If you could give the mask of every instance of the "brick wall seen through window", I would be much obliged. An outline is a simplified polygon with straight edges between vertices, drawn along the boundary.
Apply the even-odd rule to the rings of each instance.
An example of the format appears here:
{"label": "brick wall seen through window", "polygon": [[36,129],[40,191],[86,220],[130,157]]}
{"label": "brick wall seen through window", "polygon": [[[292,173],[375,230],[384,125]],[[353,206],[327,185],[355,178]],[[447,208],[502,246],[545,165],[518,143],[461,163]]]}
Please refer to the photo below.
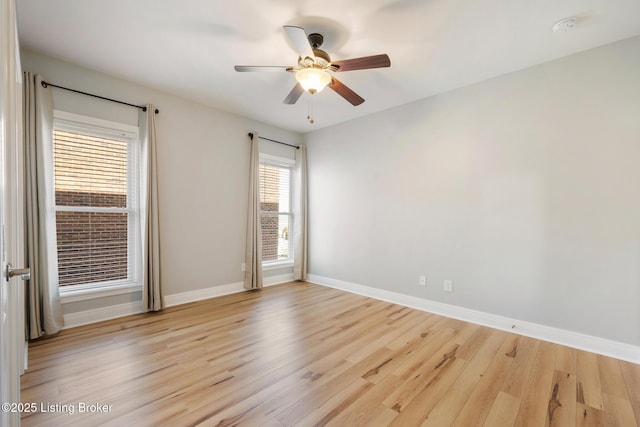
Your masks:
{"label": "brick wall seen through window", "polygon": [[291,168],[283,167],[266,163],[260,163],[260,194],[262,237],[262,262],[270,262],[287,260],[291,258],[290,235],[292,221],[290,207],[291,179]]}
{"label": "brick wall seen through window", "polygon": [[128,187],[128,141],[59,129],[54,130],[54,153],[56,224],[58,254],[59,286],[65,286],[126,279],[130,277],[128,249],[129,241],[129,216],[127,191]]}

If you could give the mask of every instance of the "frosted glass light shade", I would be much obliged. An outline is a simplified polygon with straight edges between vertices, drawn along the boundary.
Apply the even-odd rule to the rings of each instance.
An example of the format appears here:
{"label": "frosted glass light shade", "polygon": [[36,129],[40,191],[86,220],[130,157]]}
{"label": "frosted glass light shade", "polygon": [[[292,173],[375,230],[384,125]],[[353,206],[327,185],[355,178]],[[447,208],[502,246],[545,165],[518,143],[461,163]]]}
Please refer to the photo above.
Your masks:
{"label": "frosted glass light shade", "polygon": [[305,68],[296,72],[295,77],[302,87],[308,92],[312,94],[319,92],[330,83],[331,79],[330,75],[324,70],[316,68]]}

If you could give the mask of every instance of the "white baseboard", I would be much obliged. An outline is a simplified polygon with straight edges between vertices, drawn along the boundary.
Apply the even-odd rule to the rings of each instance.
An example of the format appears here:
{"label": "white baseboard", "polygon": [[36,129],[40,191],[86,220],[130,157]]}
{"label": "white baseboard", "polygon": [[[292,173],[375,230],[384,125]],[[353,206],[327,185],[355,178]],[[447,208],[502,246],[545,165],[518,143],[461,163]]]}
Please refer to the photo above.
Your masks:
{"label": "white baseboard", "polygon": [[263,278],[263,286],[265,287],[272,286],[293,281],[294,277],[293,273],[289,273],[287,274],[272,276]]}
{"label": "white baseboard", "polygon": [[[143,312],[142,300],[134,302],[110,306],[84,311],[64,314],[64,329],[80,326],[126,316]],[[245,291],[242,281],[235,283],[190,291],[164,296],[165,306],[168,307],[193,302],[216,297]],[[263,278],[263,286],[266,287],[293,281],[293,273],[288,274],[268,277]]]}
{"label": "white baseboard", "polygon": [[316,275],[309,275],[309,282],[377,299],[427,312],[441,315],[485,326],[567,346],[616,358],[640,364],[640,347],[579,333],[510,318],[456,306],[356,284]]}
{"label": "white baseboard", "polygon": [[165,307],[169,307],[183,304],[202,300],[244,291],[243,282],[236,282],[236,283],[200,289],[192,291],[183,292],[164,296],[164,301]]}
{"label": "white baseboard", "polygon": [[[246,290],[243,285],[243,281],[230,284],[217,286],[174,294],[165,296],[164,298],[165,306],[168,307],[202,300],[241,292]],[[288,274],[268,277],[263,278],[263,286],[266,287],[288,282],[293,281],[293,273]]]}
{"label": "white baseboard", "polygon": [[142,300],[128,303],[115,305],[84,311],[65,314],[63,315],[64,325],[63,329],[65,329],[103,321],[135,314],[142,313],[143,311]]}

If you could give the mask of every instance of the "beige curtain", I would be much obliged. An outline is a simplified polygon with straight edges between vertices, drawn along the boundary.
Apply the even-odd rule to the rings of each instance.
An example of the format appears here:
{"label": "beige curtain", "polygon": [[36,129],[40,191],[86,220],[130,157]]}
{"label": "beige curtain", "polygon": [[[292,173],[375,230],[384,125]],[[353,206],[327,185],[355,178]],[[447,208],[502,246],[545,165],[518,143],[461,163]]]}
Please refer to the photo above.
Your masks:
{"label": "beige curtain", "polygon": [[159,224],[158,183],[157,156],[156,128],[155,123],[155,107],[149,103],[146,112],[140,112],[141,132],[141,180],[140,203],[142,255],[143,305],[145,311],[158,311],[164,308],[161,280],[161,258]]}
{"label": "beige curtain", "polygon": [[249,184],[249,191],[247,219],[246,251],[245,260],[246,272],[245,270],[244,288],[251,290],[259,289],[263,287],[262,269],[262,244],[260,210],[259,177],[259,140],[258,133],[254,132],[252,137],[250,163]]}
{"label": "beige curtain", "polygon": [[308,277],[308,247],[307,194],[307,170],[306,145],[300,145],[300,148],[296,152],[296,165],[294,171],[294,223],[293,232],[294,256],[294,280],[299,280],[306,281]]}
{"label": "beige curtain", "polygon": [[26,286],[26,338],[33,339],[58,332],[64,325],[59,293],[58,279],[54,183],[53,156],[53,102],[51,89],[42,86],[43,78],[25,71],[23,81],[24,160],[25,164],[25,239],[27,265],[31,271],[31,277]]}

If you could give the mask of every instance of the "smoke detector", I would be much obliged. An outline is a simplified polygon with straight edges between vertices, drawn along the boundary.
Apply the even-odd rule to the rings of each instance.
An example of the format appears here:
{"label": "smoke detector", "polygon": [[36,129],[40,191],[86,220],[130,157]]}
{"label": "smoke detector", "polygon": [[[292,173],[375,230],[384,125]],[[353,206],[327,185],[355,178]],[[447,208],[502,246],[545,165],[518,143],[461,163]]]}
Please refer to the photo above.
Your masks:
{"label": "smoke detector", "polygon": [[571,30],[575,27],[577,22],[575,17],[568,17],[560,20],[555,23],[552,28],[554,33],[555,32],[567,32]]}

